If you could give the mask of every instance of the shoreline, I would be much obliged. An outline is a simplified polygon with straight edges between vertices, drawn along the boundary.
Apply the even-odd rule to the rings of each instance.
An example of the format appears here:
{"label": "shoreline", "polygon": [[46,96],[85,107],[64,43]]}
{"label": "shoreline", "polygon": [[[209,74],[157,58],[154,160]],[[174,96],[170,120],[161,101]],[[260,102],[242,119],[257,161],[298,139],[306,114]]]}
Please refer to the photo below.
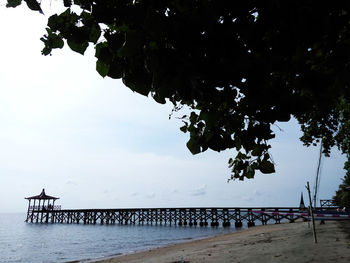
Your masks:
{"label": "shoreline", "polygon": [[203,236],[202,237],[186,238],[179,240],[173,243],[152,246],[150,247],[137,250],[131,250],[128,252],[122,252],[98,258],[87,258],[79,260],[75,260],[66,262],[64,263],[102,263],[106,261],[104,260],[110,260],[118,257],[122,257],[140,253],[147,252],[151,251],[165,248],[170,247],[177,245],[185,244],[198,241],[222,236],[240,232],[245,231],[249,229],[247,226],[244,226],[240,228],[236,228],[232,227],[233,230],[225,233],[218,233],[213,235]]}
{"label": "shoreline", "polygon": [[117,263],[121,262],[132,263],[136,263],[167,262],[171,263],[180,262],[235,262],[239,263],[270,262],[345,262],[350,262],[350,221],[342,222],[326,221],[326,224],[320,225],[318,220],[316,227],[318,242],[316,245],[313,240],[312,230],[308,226],[308,222],[285,223],[260,226],[253,227],[239,231],[196,240],[192,240],[174,244],[163,247],[97,259],[83,260],[79,262],[109,263]]}

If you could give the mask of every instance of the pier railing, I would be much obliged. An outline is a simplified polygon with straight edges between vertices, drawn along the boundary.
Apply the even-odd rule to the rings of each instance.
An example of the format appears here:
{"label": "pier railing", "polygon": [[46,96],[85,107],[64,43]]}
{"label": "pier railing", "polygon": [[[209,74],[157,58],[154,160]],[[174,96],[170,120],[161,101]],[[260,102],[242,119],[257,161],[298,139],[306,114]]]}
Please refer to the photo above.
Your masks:
{"label": "pier railing", "polygon": [[308,214],[306,210],[301,211],[296,207],[259,207],[255,208],[213,207],[194,207],[190,208],[129,208],[107,209],[63,209],[41,210],[33,209],[28,213],[26,221],[34,223],[56,223],[111,224],[142,224],[156,225],[203,226],[219,226],[219,224],[225,227],[234,224],[237,228],[244,225],[251,226],[258,224],[262,224],[288,222],[293,222],[298,219],[308,220]]}
{"label": "pier railing", "polygon": [[38,206],[29,206],[29,210],[32,211],[34,210],[39,211],[52,211],[52,210],[56,211],[61,210],[61,205],[54,205],[56,206],[48,205],[43,205]]}
{"label": "pier railing", "polygon": [[325,200],[320,200],[320,205],[322,209],[327,208],[334,208],[338,207],[336,203],[335,203],[333,199],[329,199]]}

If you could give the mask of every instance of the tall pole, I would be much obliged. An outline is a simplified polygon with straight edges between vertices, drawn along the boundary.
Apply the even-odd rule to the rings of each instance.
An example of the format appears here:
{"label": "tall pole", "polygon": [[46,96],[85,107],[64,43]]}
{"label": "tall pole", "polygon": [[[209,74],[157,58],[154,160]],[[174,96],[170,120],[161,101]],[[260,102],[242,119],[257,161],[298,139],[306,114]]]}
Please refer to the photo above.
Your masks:
{"label": "tall pole", "polygon": [[307,184],[306,188],[308,192],[310,206],[309,207],[309,212],[311,216],[312,220],[313,233],[314,239],[314,243],[317,243],[317,239],[315,226],[314,215],[313,216],[312,202],[309,183],[307,180]]}
{"label": "tall pole", "polygon": [[321,139],[320,147],[318,163],[316,177],[314,191],[314,206],[316,209],[317,205],[317,197],[318,191],[320,180],[320,169],[322,157],[322,154],[323,144]]}

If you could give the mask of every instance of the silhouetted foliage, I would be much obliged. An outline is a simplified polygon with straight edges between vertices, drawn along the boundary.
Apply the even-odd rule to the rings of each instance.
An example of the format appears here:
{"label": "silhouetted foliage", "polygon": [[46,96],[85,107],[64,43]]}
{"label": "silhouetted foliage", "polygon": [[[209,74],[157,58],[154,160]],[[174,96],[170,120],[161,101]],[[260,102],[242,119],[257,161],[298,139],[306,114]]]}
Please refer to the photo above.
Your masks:
{"label": "silhouetted foliage", "polygon": [[[253,178],[256,170],[266,173],[275,172],[274,164],[269,154],[269,140],[276,137],[270,126],[277,122],[287,122],[293,115],[299,122],[304,135],[300,138],[306,146],[323,142],[324,153],[328,155],[332,146],[337,146],[345,153],[349,153],[349,124],[350,40],[350,2],[344,1],[248,0],[229,1],[217,0],[64,0],[66,12],[49,17],[47,33],[42,39],[45,45],[42,54],[48,55],[56,48],[62,48],[66,42],[73,51],[83,54],[91,42],[95,47],[96,69],[102,77],[121,78],[125,85],[134,91],[146,96],[150,94],[159,104],[170,100],[176,109],[187,105],[192,112],[182,118],[184,124],[180,130],[191,135],[186,147],[194,154],[210,149],[217,151],[235,148],[238,152],[236,157],[229,160],[229,166],[232,170],[231,179]],[[33,4],[33,0],[25,0],[29,8],[43,12],[40,6]],[[14,7],[20,4],[21,0],[8,0],[8,7]]]}
{"label": "silhouetted foliage", "polygon": [[341,207],[345,207],[350,208],[350,139],[349,135],[350,127],[350,117],[349,119],[350,112],[350,108],[349,104],[345,104],[341,106],[340,114],[346,116],[337,135],[337,139],[341,142],[340,144],[341,150],[347,154],[347,160],[344,166],[344,170],[346,170],[346,174],[342,180],[342,184],[339,185],[339,189],[337,190],[335,195],[333,199],[336,204]]}
{"label": "silhouetted foliage", "polygon": [[339,188],[336,192],[335,196],[333,196],[334,203],[340,207],[345,207],[349,208],[350,206],[350,162],[346,162],[344,169],[345,169],[348,171],[342,180],[342,184],[340,184]]}

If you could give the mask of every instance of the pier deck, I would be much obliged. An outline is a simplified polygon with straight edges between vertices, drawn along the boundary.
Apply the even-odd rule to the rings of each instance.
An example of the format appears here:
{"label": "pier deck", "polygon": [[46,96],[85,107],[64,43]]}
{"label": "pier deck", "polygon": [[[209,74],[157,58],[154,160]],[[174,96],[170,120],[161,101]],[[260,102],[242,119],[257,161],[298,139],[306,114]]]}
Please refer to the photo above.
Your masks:
{"label": "pier deck", "polygon": [[276,207],[252,208],[213,207],[209,208],[202,207],[192,208],[129,208],[107,209],[66,209],[62,210],[57,206],[53,207],[34,207],[28,210],[26,222],[35,223],[64,223],[87,224],[142,224],[156,225],[203,226],[217,226],[221,225],[227,227],[233,224],[237,227],[241,227],[244,223],[248,226],[254,226],[257,222],[261,224],[287,222],[293,222],[299,218],[308,219],[307,213],[301,213],[299,207],[292,207],[276,208]]}

